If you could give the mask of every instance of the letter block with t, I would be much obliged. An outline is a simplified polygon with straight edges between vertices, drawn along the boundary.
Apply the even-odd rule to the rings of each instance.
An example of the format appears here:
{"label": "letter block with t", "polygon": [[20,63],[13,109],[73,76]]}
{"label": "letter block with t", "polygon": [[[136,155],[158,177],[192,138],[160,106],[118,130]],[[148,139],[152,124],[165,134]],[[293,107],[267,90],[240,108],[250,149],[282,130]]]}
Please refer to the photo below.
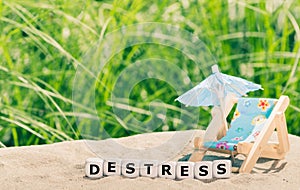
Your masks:
{"label": "letter block with t", "polygon": [[181,179],[194,178],[194,163],[192,162],[178,162],[176,168],[176,175],[177,179]]}
{"label": "letter block with t", "polygon": [[114,175],[121,175],[121,160],[119,159],[109,159],[105,160],[103,168],[104,170],[103,174],[107,176]]}
{"label": "letter block with t", "polygon": [[213,161],[213,176],[217,178],[230,178],[231,172],[231,161],[229,160],[217,160]]}
{"label": "letter block with t", "polygon": [[123,160],[122,163],[122,175],[130,178],[134,178],[139,176],[139,167],[140,161],[136,160]]}
{"label": "letter block with t", "polygon": [[99,158],[88,158],[87,160],[86,158],[85,168],[85,172],[86,176],[92,179],[98,179],[102,177],[103,175],[103,160]]}
{"label": "letter block with t", "polygon": [[159,165],[159,169],[158,176],[162,178],[173,179],[177,178],[176,177],[176,162],[172,161],[168,161],[170,162],[164,162]]}
{"label": "letter block with t", "polygon": [[154,178],[158,176],[158,161],[153,161],[155,160],[150,161],[150,160],[148,161],[142,161],[140,165],[140,175],[146,177]]}

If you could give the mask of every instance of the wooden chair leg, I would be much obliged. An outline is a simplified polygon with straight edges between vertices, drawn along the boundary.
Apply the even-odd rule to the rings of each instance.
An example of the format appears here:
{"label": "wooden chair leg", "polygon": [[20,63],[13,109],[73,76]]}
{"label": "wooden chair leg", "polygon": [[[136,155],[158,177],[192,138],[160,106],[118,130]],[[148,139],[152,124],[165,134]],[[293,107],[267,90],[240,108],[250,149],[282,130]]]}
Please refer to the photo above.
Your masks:
{"label": "wooden chair leg", "polygon": [[189,161],[194,162],[202,161],[203,158],[206,152],[205,150],[195,150],[192,154],[190,158],[189,157]]}
{"label": "wooden chair leg", "polygon": [[202,139],[199,137],[195,137],[194,142],[194,146],[195,150],[194,151],[189,159],[189,161],[194,162],[201,161],[203,158],[206,152],[206,149],[202,149]]}
{"label": "wooden chair leg", "polygon": [[235,156],[233,152],[231,150],[230,157],[233,164],[235,161]]}

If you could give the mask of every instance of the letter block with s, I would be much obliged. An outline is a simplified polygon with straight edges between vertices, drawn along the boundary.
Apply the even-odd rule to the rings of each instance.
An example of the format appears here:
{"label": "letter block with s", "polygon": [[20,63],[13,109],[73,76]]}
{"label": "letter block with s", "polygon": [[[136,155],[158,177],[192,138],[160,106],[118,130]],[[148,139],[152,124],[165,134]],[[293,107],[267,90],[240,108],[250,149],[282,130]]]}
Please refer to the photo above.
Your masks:
{"label": "letter block with s", "polygon": [[140,161],[136,160],[122,160],[122,175],[130,178],[134,178],[139,176],[140,170]]}
{"label": "letter block with s", "polygon": [[229,160],[217,160],[213,161],[213,176],[216,178],[230,178],[231,172],[231,161]]}
{"label": "letter block with s", "polygon": [[209,161],[203,161],[199,162],[196,162],[194,168],[194,174],[195,178],[200,179],[212,179],[213,177],[213,162]]}

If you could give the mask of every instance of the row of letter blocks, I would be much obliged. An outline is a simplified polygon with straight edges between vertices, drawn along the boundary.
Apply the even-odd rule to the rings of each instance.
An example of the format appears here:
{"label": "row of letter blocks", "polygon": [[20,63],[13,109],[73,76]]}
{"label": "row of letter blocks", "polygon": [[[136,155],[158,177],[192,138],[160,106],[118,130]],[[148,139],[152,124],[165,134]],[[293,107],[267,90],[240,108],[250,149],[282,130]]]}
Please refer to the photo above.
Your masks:
{"label": "row of letter blocks", "polygon": [[99,158],[90,158],[86,160],[85,171],[87,178],[97,179],[103,176],[122,175],[126,177],[133,178],[140,176],[154,178],[156,177],[172,179],[182,179],[193,178],[202,179],[223,178],[229,178],[231,174],[231,160],[200,161],[202,162],[177,162],[171,161],[167,162],[149,161],[127,160],[113,159],[104,160]]}

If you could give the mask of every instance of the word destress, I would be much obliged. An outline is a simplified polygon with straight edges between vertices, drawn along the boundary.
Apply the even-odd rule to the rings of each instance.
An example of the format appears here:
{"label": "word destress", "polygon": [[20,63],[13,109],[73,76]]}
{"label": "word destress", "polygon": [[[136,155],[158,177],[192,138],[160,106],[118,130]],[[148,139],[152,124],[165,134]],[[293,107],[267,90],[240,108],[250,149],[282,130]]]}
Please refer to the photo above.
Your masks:
{"label": "word destress", "polygon": [[133,178],[141,176],[145,177],[156,178],[156,177],[172,179],[183,179],[192,178],[201,179],[224,178],[230,178],[231,172],[231,161],[229,160],[202,161],[198,162],[179,162],[169,161],[161,162],[153,160],[143,160],[145,161],[133,160],[109,159],[104,160],[100,158],[87,158],[85,166],[85,173],[88,178],[94,179],[98,179],[104,176],[118,175],[122,175],[129,178]]}

